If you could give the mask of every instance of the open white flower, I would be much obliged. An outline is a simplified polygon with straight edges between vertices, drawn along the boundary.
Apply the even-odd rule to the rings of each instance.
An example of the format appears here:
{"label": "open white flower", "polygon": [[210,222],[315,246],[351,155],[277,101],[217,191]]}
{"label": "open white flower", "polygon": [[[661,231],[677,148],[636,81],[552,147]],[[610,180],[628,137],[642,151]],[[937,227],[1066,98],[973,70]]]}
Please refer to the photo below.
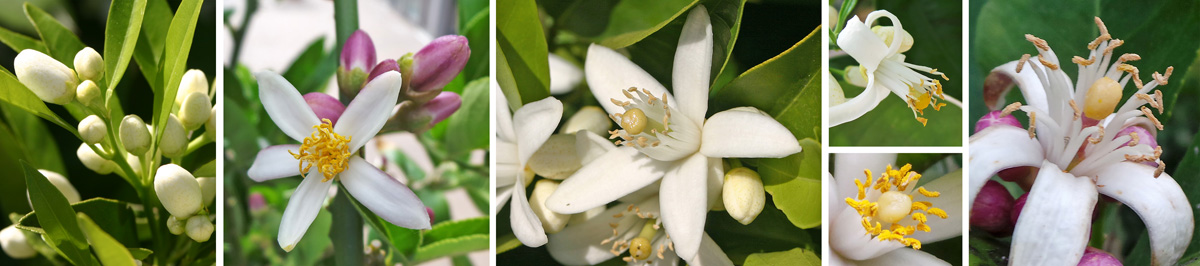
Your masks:
{"label": "open white flower", "polygon": [[[950,79],[935,69],[905,62],[905,57],[902,53],[912,46],[912,38],[903,29],[901,22],[891,13],[885,10],[876,10],[867,15],[865,24],[858,16],[851,18],[838,36],[837,45],[858,62],[861,66],[848,68],[845,74],[848,81],[866,88],[862,93],[839,104],[831,103],[829,110],[830,126],[836,126],[856,119],[875,108],[891,92],[904,100],[912,111],[916,120],[924,125],[928,122],[921,116],[926,108],[932,107],[935,111],[946,105],[938,100],[950,102],[960,106],[960,102],[943,94],[941,82],[934,78],[925,77],[924,73],[939,75],[946,80]],[[887,17],[894,26],[870,28],[881,17]],[[857,82],[865,78],[865,84]]]}
{"label": "open white flower", "polygon": [[[557,234],[550,235],[548,250],[555,260],[566,265],[595,265],[629,252],[623,259],[631,265],[678,265],[678,257],[669,237],[661,227],[659,198],[652,196],[636,204],[620,205],[614,206],[582,222],[573,222]],[[721,249],[707,234],[703,234],[699,252],[695,260],[688,260],[693,265],[734,265]]]}
{"label": "open white flower", "polygon": [[[1192,206],[1177,183],[1168,174],[1162,173],[1161,149],[1138,139],[1151,138],[1164,127],[1144,104],[1163,112],[1162,93],[1154,88],[1166,84],[1173,68],[1168,67],[1164,76],[1154,72],[1152,81],[1143,85],[1138,75],[1138,69],[1126,63],[1141,58],[1135,54],[1114,55],[1113,50],[1125,41],[1113,39],[1098,16],[1095,20],[1101,35],[1088,45],[1088,59],[1076,56],[1071,61],[1079,66],[1078,78],[1074,84],[1059,66],[1059,60],[1046,41],[1030,35],[1025,36],[1039,51],[1036,62],[1028,55],[994,69],[985,88],[985,102],[994,110],[1000,109],[1004,96],[1014,83],[1019,86],[1027,105],[1014,103],[1002,108],[1001,116],[1019,110],[1029,114],[1029,130],[1002,124],[990,126],[970,138],[970,198],[972,203],[986,181],[1003,169],[1026,166],[1040,168],[1013,233],[1010,261],[1015,265],[1062,265],[1078,263],[1086,247],[1091,226],[1091,215],[1099,193],[1109,196],[1131,207],[1141,218],[1147,227],[1152,251],[1152,265],[1174,265],[1188,246],[1194,227]],[[1131,79],[1138,90],[1121,105],[1122,91]],[[1131,127],[1145,127],[1149,136],[1135,134],[1112,134]]]}
{"label": "open white flower", "polygon": [[517,238],[524,244],[531,247],[538,247],[546,243],[547,239],[542,223],[531,207],[524,188],[534,176],[526,171],[529,159],[547,140],[554,131],[562,115],[563,107],[560,101],[551,97],[526,104],[511,115],[504,94],[496,89],[496,101],[493,105],[496,111],[496,150],[497,154],[496,170],[497,206],[492,210],[499,211],[510,197],[512,202],[510,216],[512,229]]}
{"label": "open white flower", "polygon": [[825,184],[836,186],[830,190],[826,203],[830,206],[829,243],[834,255],[830,260],[832,265],[951,265],[941,259],[919,250],[922,244],[961,236],[963,214],[961,189],[962,183],[961,171],[953,172],[921,186],[916,185],[922,176],[910,170],[911,164],[895,169],[891,166],[896,162],[896,154],[837,154],[833,176],[826,175]]}
{"label": "open white flower", "polygon": [[717,113],[706,119],[713,44],[711,26],[707,10],[701,5],[689,12],[674,58],[673,82],[676,99],[649,74],[616,51],[594,44],[589,49],[585,67],[586,79],[593,94],[611,118],[624,129],[610,131],[610,139],[621,137],[617,142],[621,147],[606,152],[565,180],[545,203],[550,210],[566,214],[580,213],[606,204],[662,180],[659,192],[662,209],[661,221],[680,256],[691,262],[700,247],[707,212],[719,194],[723,175],[720,160],[726,157],[784,157],[801,151],[799,144],[789,131],[767,114],[752,107],[741,107]]}
{"label": "open white flower", "polygon": [[350,103],[334,125],[327,119],[319,120],[297,90],[280,75],[269,72],[261,72],[256,75],[264,108],[281,131],[302,144],[290,144],[270,146],[260,151],[248,173],[249,178],[259,182],[297,175],[307,176],[291,197],[282,217],[278,237],[279,244],[286,251],[292,250],[317,215],[328,195],[334,179],[338,179],[359,202],[386,221],[405,228],[430,229],[430,220],[425,207],[418,197],[406,186],[356,155],[358,150],[379,132],[392,112],[401,87],[401,75],[394,71],[383,74],[366,85]]}

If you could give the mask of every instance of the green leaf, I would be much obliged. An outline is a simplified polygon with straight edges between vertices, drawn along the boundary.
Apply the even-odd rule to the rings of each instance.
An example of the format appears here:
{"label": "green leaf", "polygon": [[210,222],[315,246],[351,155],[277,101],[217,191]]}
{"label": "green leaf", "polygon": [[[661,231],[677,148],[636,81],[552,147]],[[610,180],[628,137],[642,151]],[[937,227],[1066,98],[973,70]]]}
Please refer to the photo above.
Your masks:
{"label": "green leaf", "polygon": [[[855,120],[829,129],[829,140],[831,146],[954,146],[962,145],[962,109],[953,105],[943,106],[939,112],[929,109],[925,110],[923,117],[928,119],[928,124],[924,126],[914,118],[906,103],[893,95],[888,95],[876,108],[865,115]],[[843,83],[843,88],[847,95],[856,95],[861,88]]]}
{"label": "green leaf", "polygon": [[293,251],[288,253],[285,264],[294,265],[315,265],[323,259],[325,251],[332,245],[332,241],[329,235],[332,225],[333,216],[329,210],[322,208],[319,212],[317,216]]}
{"label": "green leaf", "polygon": [[3,112],[5,120],[10,124],[18,141],[14,141],[17,145],[21,146],[25,157],[34,167],[64,174],[68,173],[64,166],[55,140],[41,118],[6,102],[0,102],[0,108]]}
{"label": "green leaf", "polygon": [[515,0],[501,2],[497,10],[497,20],[496,39],[499,45],[497,52],[497,63],[498,83],[507,96],[510,108],[516,109],[524,104],[542,99],[549,96],[549,73],[547,44],[541,24],[538,20],[538,11],[534,0]]}
{"label": "green leaf", "polygon": [[114,0],[111,4],[107,20],[103,56],[105,64],[105,73],[108,83],[107,89],[112,90],[119,82],[128,66],[138,39],[146,6],[146,0]]}
{"label": "green leaf", "polygon": [[[31,207],[26,197],[26,191],[25,178],[17,177],[0,178],[0,210],[9,213],[27,213],[31,211]],[[26,160],[25,151],[21,144],[21,140],[17,137],[11,128],[0,120],[0,169],[19,169],[22,167],[20,161]]]}
{"label": "green leaf", "polygon": [[[305,80],[308,76],[312,74],[326,56],[324,48],[325,37],[315,39],[300,55],[299,54],[288,68],[283,72],[282,76],[287,80]],[[302,94],[310,92],[316,91],[325,84],[316,84],[319,86],[305,87],[297,87],[298,91]]]}
{"label": "green leaf", "polygon": [[[1186,150],[1186,154],[1181,161],[1177,164],[1172,176],[1179,184],[1187,197],[1188,202],[1200,202],[1200,175],[1196,174],[1200,172],[1200,133],[1193,136],[1191,143]],[[1191,243],[1183,254],[1187,254],[1200,253],[1200,232],[1193,232],[1190,243]],[[1200,219],[1200,212],[1193,212],[1193,219]]]}
{"label": "green leaf", "polygon": [[[128,203],[123,202],[111,199],[99,198],[92,198],[70,205],[74,212],[87,214],[96,223],[102,228],[111,236],[121,243],[127,246],[134,246],[138,244],[135,217]],[[22,217],[17,226],[23,229],[39,233],[45,232],[35,212],[32,212]]]}
{"label": "green leaf", "polygon": [[45,53],[46,49],[45,45],[39,40],[34,39],[19,33],[0,27],[0,41],[11,48],[18,53],[23,50],[28,49],[36,50]]}
{"label": "green leaf", "polygon": [[751,254],[746,260],[745,265],[748,266],[786,265],[821,265],[821,260],[813,251],[796,248],[787,251],[764,253]]}
{"label": "green leaf", "polygon": [[202,165],[192,172],[195,177],[216,177],[216,160],[212,160]]}
{"label": "green leaf", "polygon": [[561,16],[564,27],[582,36],[594,39],[597,43],[614,49],[623,48],[638,42],[656,32],[677,18],[681,17],[696,4],[700,2],[699,0],[673,0],[651,1],[623,0],[621,1],[580,1],[568,10]]}
{"label": "green leaf", "polygon": [[498,237],[497,242],[496,249],[496,253],[500,254],[513,249],[523,246],[519,239],[516,238],[512,233],[506,234],[508,235]]}
{"label": "green leaf", "polygon": [[0,66],[0,100],[29,112],[58,125],[78,136],[76,127],[69,124],[49,109],[45,103],[23,84],[11,73],[6,69]]}
{"label": "green leaf", "polygon": [[719,211],[709,212],[705,231],[722,249],[735,265],[740,265],[752,254],[764,252],[784,251],[791,248],[814,249],[820,246],[821,242],[813,240],[814,236],[819,240],[820,229],[810,229],[806,230],[795,227],[782,212],[771,203],[767,203],[763,210],[750,225],[744,225],[731,217],[727,212]]}
{"label": "green leaf", "polygon": [[810,138],[819,139],[821,103],[821,59],[820,28],[816,28],[806,37],[784,52],[746,71],[732,81],[725,87],[715,92],[711,98],[709,112],[713,113],[739,106],[752,106],[766,112],[786,127],[797,139]]}
{"label": "green leaf", "polygon": [[984,237],[987,233],[980,231],[970,231],[968,262],[969,260],[969,265],[986,266],[1008,265],[1007,258],[1009,252],[1007,243],[1003,243],[988,237]]}
{"label": "green leaf", "polygon": [[488,128],[491,110],[488,85],[489,78],[484,77],[471,82],[465,86],[462,97],[463,101],[460,109],[447,119],[449,123],[447,128],[445,142],[447,151],[451,156],[464,154],[474,149],[486,149],[489,144],[490,136]]}
{"label": "green leaf", "polygon": [[42,227],[47,243],[54,247],[70,262],[77,265],[98,265],[95,259],[89,252],[89,247],[86,239],[75,218],[75,213],[69,204],[65,196],[43,175],[27,163],[23,163],[24,174],[29,194],[29,200]]}
{"label": "green leaf", "polygon": [[[166,81],[155,96],[155,109],[153,123],[155,128],[154,132],[161,132],[165,128],[169,113],[173,108],[179,85],[186,68],[186,64],[191,46],[198,17],[203,0],[183,0],[170,24],[161,63],[161,81]],[[161,139],[161,134],[157,134],[153,143],[157,144]]]}
{"label": "green leaf", "polygon": [[434,242],[446,239],[454,238],[462,236],[477,234],[489,234],[489,216],[478,217],[454,221],[443,222],[435,225],[431,229],[424,233],[424,240],[427,242]]}
{"label": "green leaf", "polygon": [[83,231],[86,235],[88,241],[94,249],[97,256],[102,264],[106,266],[132,266],[136,265],[133,257],[128,249],[123,245],[110,236],[86,215],[78,212],[77,219]]}
{"label": "green leaf", "polygon": [[[459,33],[468,38],[468,45],[473,53],[459,77],[468,80],[474,80],[488,75],[488,59],[487,52],[489,49],[490,11],[485,8],[470,17],[470,20],[465,21]],[[474,1],[479,2],[487,3],[487,1]]]}
{"label": "green leaf", "polygon": [[73,60],[75,55],[86,46],[68,29],[61,24],[51,15],[34,5],[26,2],[24,6],[26,15],[31,23],[35,26],[51,57],[69,66],[73,66]]}
{"label": "green leaf", "polygon": [[486,234],[476,234],[456,238],[446,239],[422,246],[417,249],[413,259],[416,262],[422,262],[442,257],[449,256],[459,255],[474,251],[489,249],[489,236]]}
{"label": "green leaf", "polygon": [[[628,46],[631,61],[640,66],[666,87],[672,87],[672,76],[674,57],[680,36],[687,17],[679,16],[665,26],[636,43]],[[713,50],[710,83],[713,89],[722,85],[715,81],[723,75],[736,75],[736,73],[725,73],[731,55],[740,29],[744,0],[704,0],[699,3],[705,6],[709,14],[712,25],[713,41]]]}
{"label": "green leaf", "polygon": [[165,0],[149,0],[146,5],[141,30],[141,36],[137,39],[137,43],[134,52],[133,57],[139,68],[153,91],[161,91],[162,86],[161,76],[159,72],[159,64],[164,47],[167,34],[174,15]]}
{"label": "green leaf", "polygon": [[127,248],[128,251],[134,259],[138,260],[142,260],[148,258],[152,253],[153,255],[153,251],[143,248]]}
{"label": "green leaf", "polygon": [[823,199],[820,194],[821,186],[820,162],[821,144],[810,138],[800,140],[802,152],[778,159],[758,159],[746,162],[759,165],[757,170],[761,177],[766,191],[771,194],[774,204],[787,215],[788,219],[794,225],[801,228],[812,228],[821,225],[821,203]]}

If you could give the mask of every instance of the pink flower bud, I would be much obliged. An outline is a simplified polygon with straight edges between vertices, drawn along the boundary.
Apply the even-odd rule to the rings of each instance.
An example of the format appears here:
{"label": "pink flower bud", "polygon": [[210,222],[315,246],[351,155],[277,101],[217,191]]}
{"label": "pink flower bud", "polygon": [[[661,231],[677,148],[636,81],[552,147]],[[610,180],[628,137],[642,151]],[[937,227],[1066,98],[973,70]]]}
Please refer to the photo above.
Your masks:
{"label": "pink flower bud", "polygon": [[345,108],[340,101],[327,94],[317,92],[313,92],[304,95],[303,98],[320,120],[321,119],[329,119],[331,123],[336,124],[338,119],[345,110]]}
{"label": "pink flower bud", "polygon": [[1010,218],[1014,203],[1014,199],[1005,187],[998,182],[989,180],[977,195],[970,212],[970,222],[971,226],[982,229],[996,236],[1006,236],[1011,235],[1013,228],[1013,224]]}
{"label": "pink flower bud", "polygon": [[1011,214],[1010,216],[1011,224],[1016,225],[1019,218],[1021,212],[1027,200],[1028,193],[1023,194],[1015,200],[1013,205]]}
{"label": "pink flower bud", "polygon": [[387,59],[382,61],[372,69],[368,78],[366,82],[369,82],[378,76],[390,71],[400,72],[400,68],[395,59]]}
{"label": "pink flower bud", "polygon": [[1120,266],[1124,265],[1120,261],[1110,254],[1102,250],[1091,247],[1087,247],[1083,256],[1077,266]]}
{"label": "pink flower bud", "polygon": [[442,88],[459,74],[464,67],[470,56],[470,50],[466,36],[448,35],[437,38],[413,56],[413,78],[410,83],[413,90],[421,92]]}
{"label": "pink flower bud", "polygon": [[[1140,126],[1133,125],[1125,128],[1118,132],[1117,137],[1131,135],[1130,133],[1136,132],[1138,137],[1138,144],[1144,144],[1148,145],[1152,148],[1158,147],[1157,141],[1152,133],[1148,130]],[[1126,142],[1126,146],[1127,145],[1133,140]]]}
{"label": "pink flower bud", "polygon": [[255,212],[263,210],[266,208],[266,204],[265,199],[262,194],[256,192],[252,192],[249,196],[248,200],[248,205],[251,211],[255,211]]}
{"label": "pink flower bud", "polygon": [[457,94],[452,92],[442,92],[425,104],[423,108],[431,117],[430,126],[435,125],[447,118],[460,108],[462,101],[461,97]]}
{"label": "pink flower bud", "polygon": [[347,39],[342,49],[340,59],[340,66],[346,70],[350,71],[356,68],[362,69],[363,72],[370,72],[371,68],[376,63],[376,50],[370,37],[363,30],[357,30]]}
{"label": "pink flower bud", "polygon": [[1011,115],[1000,117],[1001,111],[997,110],[998,111],[992,111],[982,117],[977,121],[974,133],[977,133],[985,129],[994,125],[1008,125],[1020,128],[1024,128],[1023,127],[1016,118]]}
{"label": "pink flower bud", "polygon": [[431,225],[434,224],[435,218],[435,214],[433,210],[429,207],[425,207],[428,214],[430,223]]}

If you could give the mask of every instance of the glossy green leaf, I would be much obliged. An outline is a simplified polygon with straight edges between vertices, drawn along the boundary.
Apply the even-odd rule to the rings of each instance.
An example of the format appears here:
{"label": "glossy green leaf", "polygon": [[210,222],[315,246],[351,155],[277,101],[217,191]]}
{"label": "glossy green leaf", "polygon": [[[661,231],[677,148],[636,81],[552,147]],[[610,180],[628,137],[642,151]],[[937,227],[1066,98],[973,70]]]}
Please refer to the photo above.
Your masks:
{"label": "glossy green leaf", "polygon": [[459,255],[474,251],[489,249],[489,236],[486,234],[471,235],[442,240],[418,247],[412,261],[422,262],[442,257],[449,256]]}
{"label": "glossy green leaf", "polygon": [[90,243],[101,263],[106,266],[136,266],[135,261],[129,250],[123,245],[110,236],[101,228],[89,218],[86,214],[78,213],[77,220],[89,243]]}
{"label": "glossy green leaf", "polygon": [[289,252],[285,262],[290,265],[314,265],[321,261],[323,254],[333,243],[328,235],[331,230],[333,216],[330,211],[323,208],[319,212],[317,216],[307,230],[293,251]]}
{"label": "glossy green leaf", "polygon": [[16,32],[11,31],[5,28],[0,27],[0,41],[11,48],[16,52],[19,52],[26,49],[30,49],[46,52],[46,46],[40,41]]}
{"label": "glossy green leaf", "polygon": [[70,262],[77,265],[99,265],[89,252],[89,247],[86,239],[76,220],[74,211],[69,204],[65,196],[43,175],[27,163],[23,163],[23,169],[29,196],[30,202],[41,225],[47,243],[56,248]]}
{"label": "glossy green leaf", "polygon": [[216,177],[216,160],[212,160],[198,167],[196,170],[192,171],[194,176],[199,178],[200,177]]}
{"label": "glossy green leaf", "polygon": [[766,191],[771,194],[774,205],[784,212],[793,225],[802,228],[811,228],[821,225],[821,203],[823,199],[820,194],[821,186],[821,160],[821,144],[810,138],[800,140],[803,152],[786,157],[777,159],[758,159],[748,162],[758,165],[757,170],[761,177]]}
{"label": "glossy green leaf", "polygon": [[15,141],[17,145],[21,146],[25,156],[31,165],[39,169],[43,169],[65,174],[67,173],[60,155],[57,144],[43,120],[37,116],[7,102],[0,102],[0,109],[4,113],[3,117],[11,127],[19,141]]}
{"label": "glossy green leaf", "polygon": [[431,229],[424,233],[424,238],[425,242],[436,242],[441,240],[476,234],[483,234],[485,235],[489,233],[489,217],[485,216],[439,223],[435,225]]}
{"label": "glossy green leaf", "polygon": [[[74,212],[86,214],[112,237],[124,245],[129,246],[134,246],[138,244],[135,217],[128,203],[106,198],[91,198],[70,205]],[[18,226],[24,229],[40,233],[45,232],[38,216],[34,212],[24,215],[19,222]]]}
{"label": "glossy green leaf", "polygon": [[106,27],[103,57],[105,64],[105,73],[108,84],[108,90],[114,89],[123,76],[133,54],[141,28],[146,6],[146,0],[113,0],[110,6]]}
{"label": "glossy green leaf", "polygon": [[68,66],[72,66],[75,55],[85,46],[75,34],[61,24],[51,15],[34,5],[27,2],[24,6],[25,12],[30,21],[37,29],[42,41],[46,46],[48,53],[51,57]]}
{"label": "glossy green leaf", "polygon": [[143,248],[127,248],[128,251],[134,259],[138,260],[142,260],[147,258],[148,257],[153,254],[153,251]]}
{"label": "glossy green leaf", "polygon": [[751,254],[746,260],[745,266],[790,265],[821,265],[821,259],[813,251],[796,248],[787,251],[764,253]]}
{"label": "glossy green leaf", "polygon": [[142,24],[140,37],[136,39],[137,43],[134,49],[133,59],[137,64],[142,74],[153,91],[161,91],[162,86],[159,64],[164,49],[166,37],[172,19],[174,15],[165,0],[148,0],[145,9]]}
{"label": "glossy green leaf", "polygon": [[615,49],[625,47],[638,42],[661,29],[676,18],[683,17],[700,0],[674,0],[654,1],[618,0],[616,1],[581,1],[566,11],[561,17],[566,28],[583,36],[592,38],[597,43]]}
{"label": "glossy green leaf", "polygon": [[[459,77],[465,77],[466,80],[474,80],[488,75],[488,57],[487,52],[490,48],[489,34],[490,26],[490,14],[485,5],[484,9],[479,11],[470,17],[470,19],[465,22],[458,33],[468,38],[468,45],[472,52],[472,56],[468,60],[467,64],[462,71]],[[475,2],[482,2],[486,5],[487,1],[472,1]]]}
{"label": "glossy green leaf", "polygon": [[980,231],[972,231],[970,234],[968,258],[969,265],[978,266],[991,266],[1008,265],[1006,257],[1009,255],[1008,244],[983,236],[988,233]]}
{"label": "glossy green leaf", "polygon": [[491,110],[488,85],[490,80],[486,77],[471,82],[466,85],[462,94],[462,104],[459,109],[445,121],[449,123],[445,134],[446,151],[452,155],[460,155],[475,149],[484,149],[488,147],[490,138],[489,129],[490,110]]}
{"label": "glossy green leaf", "polygon": [[[324,49],[325,38],[321,37],[310,43],[304,51],[300,53],[287,69],[283,72],[282,76],[287,80],[294,80],[298,81],[306,79],[309,75],[313,75],[314,71],[326,56]],[[310,92],[317,91],[318,87],[296,87],[301,94],[305,94]],[[319,85],[323,87],[324,83]]]}
{"label": "glossy green leaf", "polygon": [[755,253],[783,251],[793,248],[814,249],[820,246],[820,229],[801,229],[794,226],[783,213],[772,203],[768,202],[762,211],[750,225],[744,225],[730,217],[727,212],[719,211],[709,212],[705,227],[705,231],[730,259],[736,265],[742,265],[748,257]]}
{"label": "glossy green leaf", "polygon": [[[1181,161],[1176,166],[1172,176],[1179,184],[1187,197],[1188,202],[1200,203],[1200,134],[1196,134],[1192,139],[1191,143],[1186,149],[1186,154]],[[1200,253],[1200,232],[1193,232],[1188,249],[1184,252],[1185,256],[1195,253]],[[1200,219],[1200,212],[1193,212],[1194,219]]]}
{"label": "glossy green leaf", "polygon": [[[907,104],[894,95],[890,95],[873,110],[858,119],[829,129],[830,146],[954,146],[961,145],[962,139],[962,109],[952,105],[943,106],[939,112],[927,108],[923,117],[929,120],[927,125],[923,126],[915,120]],[[860,89],[847,84],[842,85],[848,95],[856,95]]]}
{"label": "glossy green leaf", "polygon": [[[26,196],[26,190],[25,179],[19,175],[18,177],[0,178],[0,207],[4,212],[17,213],[27,213],[31,211],[31,207],[28,203]],[[12,128],[3,122],[0,122],[0,166],[3,169],[21,169],[21,160],[26,160],[25,156],[26,152],[24,148],[20,144],[21,140],[17,137]]]}
{"label": "glossy green leaf", "polygon": [[715,92],[710,101],[709,113],[713,113],[741,106],[752,106],[768,113],[787,128],[797,139],[810,138],[819,139],[821,103],[821,59],[820,28],[816,28],[806,37],[784,52],[743,73],[723,88]]}
{"label": "glossy green leaf", "polygon": [[[163,85],[155,96],[155,108],[153,124],[155,128],[154,132],[161,132],[166,127],[169,110],[173,109],[179,85],[186,68],[186,64],[191,46],[198,17],[203,0],[184,0],[179,6],[176,13],[171,22],[168,32],[161,63],[161,81]],[[155,147],[161,139],[161,134],[155,136]]]}
{"label": "glossy green leaf", "polygon": [[501,2],[496,12],[498,16],[497,20],[496,37],[499,47],[497,51],[497,75],[499,85],[507,97],[510,107],[517,109],[523,104],[543,99],[549,95],[549,73],[547,44],[541,23],[538,19],[538,10],[534,0],[514,0]]}

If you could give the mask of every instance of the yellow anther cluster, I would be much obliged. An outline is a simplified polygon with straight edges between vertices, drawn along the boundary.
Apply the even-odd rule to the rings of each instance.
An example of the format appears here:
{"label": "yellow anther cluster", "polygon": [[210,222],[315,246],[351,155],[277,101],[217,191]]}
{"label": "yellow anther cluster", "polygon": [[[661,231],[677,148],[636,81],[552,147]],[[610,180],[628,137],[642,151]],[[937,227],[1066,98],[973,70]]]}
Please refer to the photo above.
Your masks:
{"label": "yellow anther cluster", "polygon": [[[903,200],[899,201],[890,200],[885,202],[882,198],[884,193],[903,193],[911,200],[913,191],[909,189],[921,179],[921,174],[911,170],[911,164],[907,164],[896,170],[889,165],[879,178],[875,180],[870,170],[864,170],[866,181],[856,179],[855,183],[858,190],[856,197],[845,199],[846,203],[862,217],[861,224],[866,232],[880,241],[894,241],[918,250],[922,246],[920,241],[909,236],[918,231],[929,232],[933,229],[927,225],[928,216],[936,216],[942,219],[947,219],[948,215],[945,211],[934,207],[930,201],[911,201],[911,206],[903,216],[910,219],[900,219],[894,222],[888,222],[888,218],[883,216],[895,217],[894,214],[883,214],[880,208],[895,209],[888,206],[879,206],[890,204],[906,204]],[[915,192],[925,197],[934,198],[941,196],[939,192],[927,190],[923,187],[916,187]],[[868,200],[868,194],[874,198]]]}
{"label": "yellow anther cluster", "polygon": [[299,160],[299,170],[303,177],[314,165],[324,176],[322,182],[330,181],[339,173],[345,170],[348,166],[349,159],[352,154],[348,146],[351,138],[346,136],[342,136],[333,132],[333,125],[329,119],[322,119],[322,123],[312,127],[317,130],[310,136],[304,139],[299,151],[295,152],[289,150],[289,152],[295,159]]}
{"label": "yellow anther cluster", "polygon": [[[917,90],[911,86],[909,89],[909,94],[906,100],[910,108],[922,116],[925,115],[923,111],[927,108],[931,107],[936,111],[940,111],[940,108],[948,105],[944,102],[939,102],[939,100],[944,100],[943,87],[938,80],[935,79],[930,87],[934,90],[926,91]],[[924,126],[929,121],[925,118],[918,116],[914,118]],[[926,86],[923,81],[919,85],[923,87]]]}

